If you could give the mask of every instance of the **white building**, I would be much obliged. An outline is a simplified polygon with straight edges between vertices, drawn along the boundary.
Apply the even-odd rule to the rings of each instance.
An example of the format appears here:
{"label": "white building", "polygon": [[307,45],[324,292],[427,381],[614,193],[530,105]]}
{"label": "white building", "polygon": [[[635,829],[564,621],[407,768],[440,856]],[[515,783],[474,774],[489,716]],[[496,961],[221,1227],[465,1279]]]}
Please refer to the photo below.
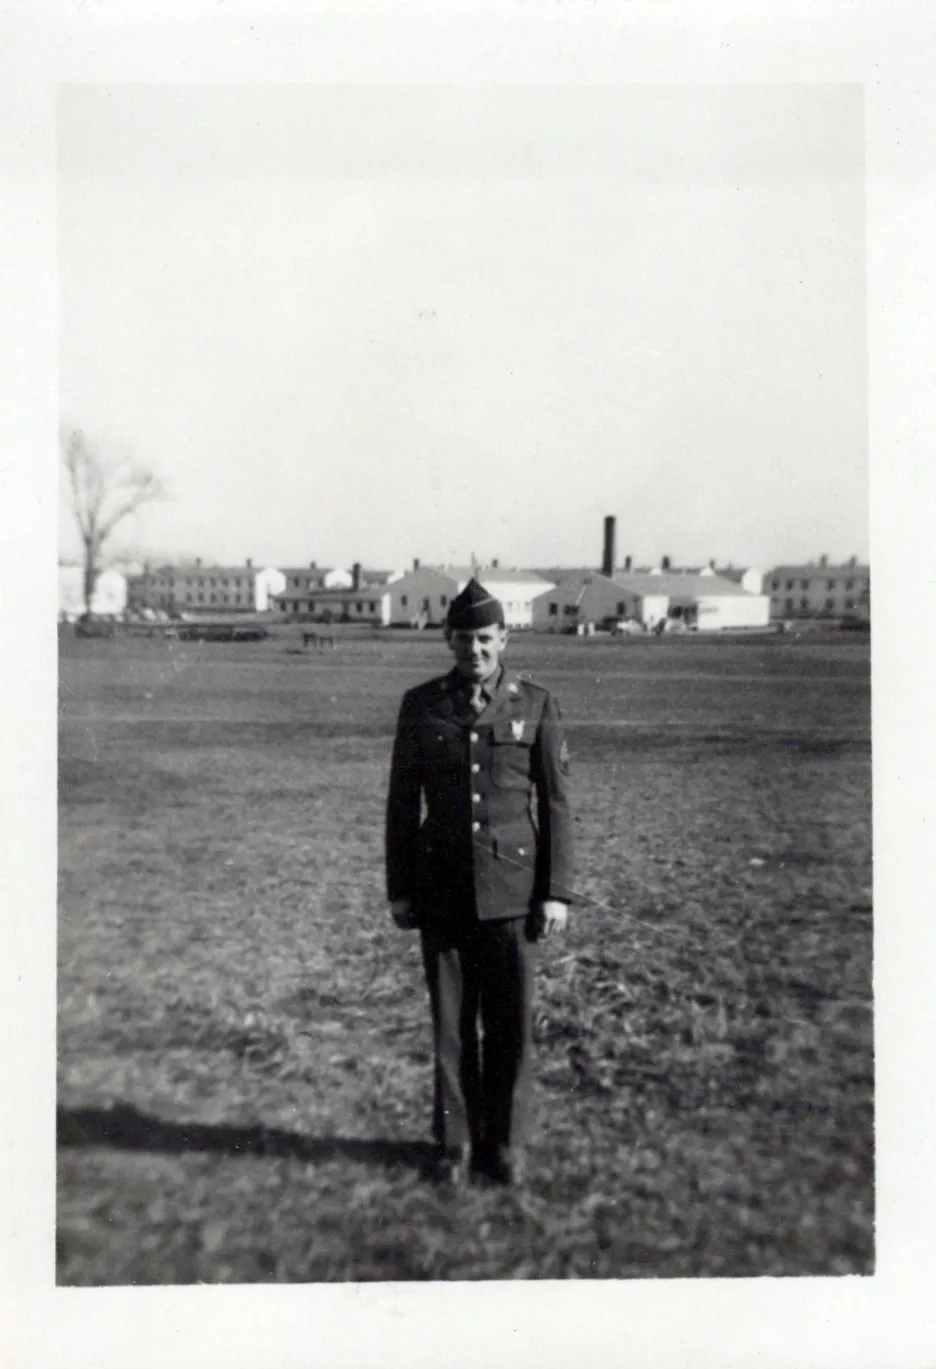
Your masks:
{"label": "white building", "polygon": [[[97,577],[91,603],[91,614],[98,616],[121,615],[126,608],[128,599],[128,578],[116,568],[102,570]],[[58,599],[59,617],[73,622],[86,612],[84,594],[84,566],[72,563],[60,563],[58,569]]]}
{"label": "white building", "polygon": [[769,600],[766,595],[749,593],[740,584],[724,579],[710,570],[703,574],[660,571],[646,572],[616,572],[611,578],[590,570],[572,571],[554,587],[537,598],[534,605],[534,626],[540,630],[561,631],[623,619],[636,620],[649,630],[670,619],[701,630],[767,627],[769,620]]}
{"label": "white building", "polygon": [[337,567],[318,567],[316,562],[310,562],[308,566],[296,567],[282,567],[281,572],[284,577],[283,593],[289,596],[295,595],[300,596],[305,593],[322,589],[341,588],[350,588],[352,584],[352,571]]}
{"label": "white building", "polygon": [[176,565],[169,564],[144,568],[142,574],[129,578],[129,606],[135,609],[155,609],[183,614],[190,613],[230,613],[263,612],[269,609],[272,595],[281,592],[285,584],[283,572],[273,567],[255,568],[249,559],[241,566],[225,566],[207,565],[198,558],[194,564]]}
{"label": "white building", "polygon": [[532,570],[501,567],[496,561],[487,566],[424,566],[418,565],[387,586],[390,598],[389,621],[396,625],[439,625],[443,622],[452,599],[460,592],[472,577],[476,578],[503,604],[506,627],[514,629],[528,629],[533,627],[533,606],[536,599],[551,583]]}
{"label": "white building", "polygon": [[870,567],[853,558],[844,565],[830,565],[824,556],[818,563],[781,565],[767,572],[765,579],[765,589],[769,595],[771,616],[777,619],[797,617],[837,618],[858,617],[867,620],[870,616]]}

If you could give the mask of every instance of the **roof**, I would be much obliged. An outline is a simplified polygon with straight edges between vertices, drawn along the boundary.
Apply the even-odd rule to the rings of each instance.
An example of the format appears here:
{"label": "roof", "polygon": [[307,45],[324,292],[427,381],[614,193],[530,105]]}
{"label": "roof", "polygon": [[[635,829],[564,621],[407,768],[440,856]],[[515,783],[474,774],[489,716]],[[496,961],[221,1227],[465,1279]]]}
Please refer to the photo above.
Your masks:
{"label": "roof", "polygon": [[425,568],[435,570],[454,579],[466,582],[474,576],[482,585],[514,583],[536,584],[540,582],[547,583],[543,576],[534,570],[513,567],[433,565]]}
{"label": "roof", "polygon": [[304,565],[304,566],[277,566],[282,574],[296,576],[300,575],[320,579],[325,576],[343,568],[334,567]]}
{"label": "roof", "polygon": [[332,599],[346,601],[357,597],[366,598],[380,597],[388,593],[390,586],[383,584],[369,584],[363,583],[356,589],[352,586],[326,587],[315,587],[299,590],[287,588],[271,597],[293,601]]}
{"label": "roof", "polygon": [[857,574],[868,575],[870,570],[869,563],[857,563],[832,564],[820,565],[816,563],[808,564],[785,564],[773,567],[764,572],[765,577],[789,575],[794,576],[807,576],[812,575],[823,576],[828,573],[845,574]]}
{"label": "roof", "polygon": [[696,574],[673,572],[650,573],[630,572],[616,572],[611,578],[613,583],[626,590],[644,595],[661,595],[671,597],[686,595],[697,597],[748,596],[748,592],[738,584],[716,574]]}
{"label": "roof", "polygon": [[239,575],[256,575],[269,568],[258,565],[248,565],[244,562],[233,565],[222,565],[211,563],[203,563],[199,565],[190,562],[153,564],[143,568],[134,578],[143,578],[161,575],[183,576],[220,575],[234,576]]}
{"label": "roof", "polygon": [[[553,586],[545,585],[543,593],[547,593],[554,589],[560,589],[567,588],[571,585],[586,585],[592,583],[597,583],[617,588],[616,581],[611,579],[600,572],[587,568],[577,570],[563,571]],[[541,593],[536,597],[542,597]]]}
{"label": "roof", "polygon": [[739,585],[712,574],[629,572],[619,571],[609,578],[600,572],[581,570],[567,573],[558,584],[558,588],[567,588],[570,584],[582,584],[595,583],[644,597],[652,595],[671,597],[708,597],[751,596]]}
{"label": "roof", "polygon": [[362,576],[370,585],[384,585],[391,582],[399,573],[393,570],[363,568],[362,572]]}

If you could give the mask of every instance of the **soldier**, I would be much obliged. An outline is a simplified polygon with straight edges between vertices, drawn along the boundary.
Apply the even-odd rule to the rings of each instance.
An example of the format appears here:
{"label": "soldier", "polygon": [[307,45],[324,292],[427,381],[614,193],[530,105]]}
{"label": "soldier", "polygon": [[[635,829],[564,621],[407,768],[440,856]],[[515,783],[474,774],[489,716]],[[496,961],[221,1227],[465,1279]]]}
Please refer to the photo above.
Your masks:
{"label": "soldier", "polygon": [[567,795],[568,755],[557,706],[547,690],[504,669],[501,658],[508,642],[502,605],[473,578],[449,606],[444,634],[456,660],[452,672],[408,691],[402,702],[393,751],[386,824],[387,890],[394,922],[401,928],[419,928],[432,1013],[435,1061],[434,1135],[440,1175],[461,1186],[472,1171],[504,1184],[522,1181],[529,1100],[533,976],[536,941],[566,927],[571,891],[571,822]]}

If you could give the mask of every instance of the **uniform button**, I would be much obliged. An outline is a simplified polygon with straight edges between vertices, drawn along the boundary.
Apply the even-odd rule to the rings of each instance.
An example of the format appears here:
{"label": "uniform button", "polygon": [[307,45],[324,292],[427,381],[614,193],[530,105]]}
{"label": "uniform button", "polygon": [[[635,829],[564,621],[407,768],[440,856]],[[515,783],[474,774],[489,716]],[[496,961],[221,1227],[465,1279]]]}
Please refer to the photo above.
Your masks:
{"label": "uniform button", "polygon": [[476,832],[480,830],[481,826],[480,822],[476,821],[472,823],[472,831]]}
{"label": "uniform button", "polygon": [[481,802],[481,795],[478,793],[473,793],[472,797],[472,801],[476,804]]}
{"label": "uniform button", "polygon": [[471,767],[471,773],[476,774],[480,772],[480,765],[477,763],[473,763]]}
{"label": "uniform button", "polygon": [[479,739],[477,732],[471,732],[469,738],[471,743],[476,743]]}

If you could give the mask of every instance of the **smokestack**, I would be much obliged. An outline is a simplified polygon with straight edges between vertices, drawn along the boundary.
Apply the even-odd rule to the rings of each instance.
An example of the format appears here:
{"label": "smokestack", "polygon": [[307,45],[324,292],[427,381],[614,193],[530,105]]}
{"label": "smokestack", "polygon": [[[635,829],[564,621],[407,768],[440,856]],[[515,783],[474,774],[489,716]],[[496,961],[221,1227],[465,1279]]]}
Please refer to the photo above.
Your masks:
{"label": "smokestack", "polygon": [[499,569],[499,558],[493,558],[491,562],[491,569]]}
{"label": "smokestack", "polygon": [[624,571],[630,572],[632,568],[632,556],[629,554],[625,556],[624,563]]}
{"label": "smokestack", "polygon": [[419,571],[421,563],[419,557],[413,559],[413,571]]}
{"label": "smokestack", "polygon": [[353,582],[352,586],[354,591],[358,591],[361,587],[362,571],[361,563],[357,562],[353,564],[352,571]]}
{"label": "smokestack", "polygon": [[315,570],[317,567],[316,561],[312,560],[309,564],[309,568],[313,570]]}
{"label": "smokestack", "polygon": [[602,569],[602,573],[607,576],[612,576],[615,562],[615,538],[616,520],[614,516],[606,516],[604,520],[604,543]]}
{"label": "smokestack", "polygon": [[252,560],[249,556],[246,560],[246,568],[251,570],[252,566]]}
{"label": "smokestack", "polygon": [[661,569],[668,572],[671,568],[671,560],[668,555],[664,555],[661,560]]}

